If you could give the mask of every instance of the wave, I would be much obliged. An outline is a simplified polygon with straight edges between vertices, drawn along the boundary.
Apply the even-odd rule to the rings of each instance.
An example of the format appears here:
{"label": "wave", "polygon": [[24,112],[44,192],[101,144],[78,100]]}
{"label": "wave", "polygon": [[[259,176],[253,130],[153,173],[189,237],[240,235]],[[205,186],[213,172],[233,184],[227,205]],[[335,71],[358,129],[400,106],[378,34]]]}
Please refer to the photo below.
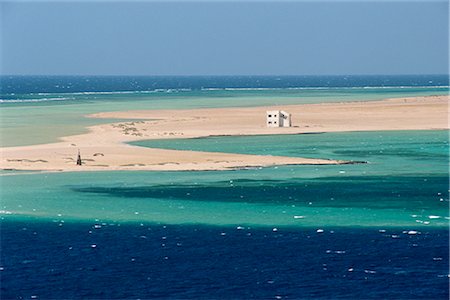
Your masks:
{"label": "wave", "polygon": [[[176,89],[163,89],[145,90],[123,91],[97,91],[75,92],[66,92],[44,93],[30,93],[27,95],[37,95],[41,96],[52,95],[69,95],[67,94],[74,95],[99,95],[120,94],[134,94],[139,93],[145,94],[149,93],[168,92],[181,92],[192,91],[192,89],[190,88],[178,88]],[[16,93],[10,93],[6,95],[16,95]]]}
{"label": "wave", "polygon": [[254,88],[233,88],[229,87],[223,88],[202,88],[201,91],[255,91],[278,90],[336,90],[359,89],[427,89],[434,88],[445,89],[449,89],[450,86],[446,85],[447,86],[363,86],[341,87],[331,87],[327,86],[319,87],[293,87],[271,88],[266,88],[262,87]]}
{"label": "wave", "polygon": [[70,97],[69,97],[59,97],[55,98],[46,98],[28,99],[0,99],[0,103],[24,103],[35,102],[54,101],[75,100],[77,99]]}
{"label": "wave", "polygon": [[[168,89],[141,90],[131,91],[95,91],[77,92],[55,93],[37,93],[23,94],[19,96],[49,96],[51,97],[35,98],[27,98],[21,99],[11,96],[18,96],[20,95],[15,93],[3,94],[2,96],[7,98],[12,97],[11,99],[0,99],[0,103],[24,103],[52,101],[77,100],[83,99],[85,100],[90,98],[80,98],[80,96],[95,96],[102,95],[102,96],[147,94],[165,94],[185,92],[206,92],[235,91],[267,91],[300,90],[378,90],[399,89],[403,90],[414,89],[441,89],[447,92],[450,88],[449,84],[444,86],[364,86],[342,87],[331,87],[327,86],[317,87],[247,87],[203,87],[199,89],[184,88]],[[61,95],[61,97],[56,97],[57,95]]]}

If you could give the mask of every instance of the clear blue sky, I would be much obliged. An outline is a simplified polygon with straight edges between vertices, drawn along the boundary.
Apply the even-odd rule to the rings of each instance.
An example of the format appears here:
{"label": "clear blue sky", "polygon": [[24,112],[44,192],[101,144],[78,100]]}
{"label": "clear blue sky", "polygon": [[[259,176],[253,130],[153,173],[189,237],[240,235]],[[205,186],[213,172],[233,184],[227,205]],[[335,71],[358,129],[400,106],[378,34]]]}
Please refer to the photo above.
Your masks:
{"label": "clear blue sky", "polygon": [[291,1],[287,2],[160,2],[139,1],[131,2],[113,2],[101,1],[91,2],[29,2],[1,0],[1,74],[88,75],[298,75],[345,74],[448,74],[448,52],[449,38],[447,1],[353,2],[330,1],[326,2]]}

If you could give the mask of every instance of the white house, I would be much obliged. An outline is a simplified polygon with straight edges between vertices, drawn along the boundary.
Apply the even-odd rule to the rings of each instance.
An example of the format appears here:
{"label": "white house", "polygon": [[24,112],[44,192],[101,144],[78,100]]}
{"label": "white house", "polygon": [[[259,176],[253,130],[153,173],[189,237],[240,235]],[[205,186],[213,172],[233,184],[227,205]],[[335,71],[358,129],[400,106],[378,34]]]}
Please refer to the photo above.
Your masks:
{"label": "white house", "polygon": [[288,113],[284,111],[267,111],[266,114],[266,123],[267,127],[291,127],[291,115]]}

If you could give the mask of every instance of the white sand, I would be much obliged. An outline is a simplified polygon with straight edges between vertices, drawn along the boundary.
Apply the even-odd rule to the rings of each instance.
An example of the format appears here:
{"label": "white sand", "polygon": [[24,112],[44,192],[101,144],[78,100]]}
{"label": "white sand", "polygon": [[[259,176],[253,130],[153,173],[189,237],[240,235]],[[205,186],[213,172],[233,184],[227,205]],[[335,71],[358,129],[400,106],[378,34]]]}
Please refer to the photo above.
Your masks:
{"label": "white sand", "polygon": [[[0,168],[5,169],[59,171],[118,170],[219,170],[235,168],[293,164],[337,164],[346,162],[330,160],[272,156],[246,155],[223,153],[153,149],[127,145],[125,142],[149,139],[186,138],[226,135],[295,134],[301,133],[387,130],[430,130],[449,129],[448,112],[449,96],[430,96],[423,97],[392,99],[380,101],[364,102],[310,104],[306,105],[287,105],[271,107],[231,108],[185,110],[166,110],[111,112],[95,114],[90,117],[103,118],[150,119],[146,121],[125,122],[92,126],[86,134],[64,137],[61,142],[39,145],[1,148]],[[267,128],[265,124],[265,111],[278,109],[292,113],[293,128]],[[84,166],[75,166],[77,149],[81,150]]]}

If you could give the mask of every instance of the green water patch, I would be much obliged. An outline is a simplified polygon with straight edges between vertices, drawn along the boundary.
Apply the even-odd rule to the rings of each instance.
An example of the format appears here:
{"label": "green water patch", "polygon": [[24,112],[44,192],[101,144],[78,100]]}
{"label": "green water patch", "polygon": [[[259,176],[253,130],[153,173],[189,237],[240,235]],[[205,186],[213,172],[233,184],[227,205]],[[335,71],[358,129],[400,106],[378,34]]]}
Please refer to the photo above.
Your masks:
{"label": "green water patch", "polygon": [[87,127],[102,124],[135,121],[141,121],[138,119],[119,119],[107,118],[103,119],[97,118],[91,118],[84,116],[90,113],[99,112],[105,109],[100,107],[89,109],[89,105],[61,105],[49,107],[42,106],[34,107],[2,107],[0,113],[0,147],[24,146],[35,144],[48,143],[57,142],[60,137],[86,133],[88,131]]}
{"label": "green water patch", "polygon": [[[410,176],[398,177],[371,176],[347,177],[326,177],[310,179],[293,178],[288,180],[247,180],[243,179],[217,182],[206,184],[175,185],[121,186],[70,186],[71,191],[103,196],[108,199],[112,197],[126,199],[132,198],[143,199],[172,199],[192,201],[263,203],[277,205],[291,205],[311,207],[333,207],[337,208],[352,207],[387,209],[399,209],[416,210],[420,209],[435,210],[444,210],[448,205],[448,199],[445,195],[448,176],[414,177]],[[422,185],[420,189],[415,188]]]}
{"label": "green water patch", "polygon": [[[362,161],[367,161],[368,164],[343,167],[343,172],[350,172],[350,175],[413,174],[422,172],[428,174],[448,172],[448,161],[449,143],[448,130],[432,131],[420,130],[422,131],[388,131],[358,132],[276,135],[236,136],[226,136],[189,139],[169,139],[138,141],[130,144],[144,147],[181,150],[201,151],[283,156]],[[326,173],[329,168],[320,168]],[[323,176],[333,175],[329,173]]]}

